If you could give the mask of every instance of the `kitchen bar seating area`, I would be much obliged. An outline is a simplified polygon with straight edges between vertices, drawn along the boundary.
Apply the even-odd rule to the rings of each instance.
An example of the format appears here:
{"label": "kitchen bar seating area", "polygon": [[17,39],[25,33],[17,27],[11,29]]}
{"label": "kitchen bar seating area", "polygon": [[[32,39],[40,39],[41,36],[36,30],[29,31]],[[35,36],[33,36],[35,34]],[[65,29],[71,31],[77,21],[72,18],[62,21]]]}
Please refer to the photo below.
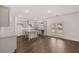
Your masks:
{"label": "kitchen bar seating area", "polygon": [[77,5],[0,5],[0,53],[79,53],[79,25],[78,27],[79,23],[79,6]]}

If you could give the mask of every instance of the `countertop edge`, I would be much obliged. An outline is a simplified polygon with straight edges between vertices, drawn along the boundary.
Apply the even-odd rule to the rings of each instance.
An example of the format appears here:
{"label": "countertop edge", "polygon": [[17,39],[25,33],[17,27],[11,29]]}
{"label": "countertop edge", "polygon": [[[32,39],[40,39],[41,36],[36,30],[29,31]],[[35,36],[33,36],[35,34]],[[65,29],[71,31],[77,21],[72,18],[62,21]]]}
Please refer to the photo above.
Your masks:
{"label": "countertop edge", "polygon": [[17,37],[17,35],[12,35],[10,36],[6,36],[0,37],[0,39],[10,38],[13,37]]}

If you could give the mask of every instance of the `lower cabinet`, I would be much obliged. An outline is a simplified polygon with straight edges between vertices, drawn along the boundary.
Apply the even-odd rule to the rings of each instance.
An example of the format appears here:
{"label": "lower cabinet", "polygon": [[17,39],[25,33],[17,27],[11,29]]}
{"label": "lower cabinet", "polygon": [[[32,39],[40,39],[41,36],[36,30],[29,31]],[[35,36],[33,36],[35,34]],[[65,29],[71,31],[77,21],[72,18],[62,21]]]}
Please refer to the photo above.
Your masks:
{"label": "lower cabinet", "polygon": [[16,42],[16,37],[14,36],[12,37],[6,37],[0,38],[0,53],[11,53],[15,51],[17,45]]}

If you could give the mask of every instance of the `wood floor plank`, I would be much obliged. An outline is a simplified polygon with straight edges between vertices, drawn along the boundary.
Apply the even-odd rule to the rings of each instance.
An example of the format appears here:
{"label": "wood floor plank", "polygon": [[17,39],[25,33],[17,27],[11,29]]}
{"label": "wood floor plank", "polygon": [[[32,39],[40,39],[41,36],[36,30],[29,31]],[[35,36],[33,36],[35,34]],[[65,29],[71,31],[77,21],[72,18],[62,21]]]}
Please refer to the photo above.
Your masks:
{"label": "wood floor plank", "polygon": [[19,53],[78,53],[79,51],[79,42],[72,41],[63,39],[56,38],[50,37],[45,36],[47,37],[40,37],[29,40],[27,38],[21,37],[17,37],[17,47],[16,52]]}

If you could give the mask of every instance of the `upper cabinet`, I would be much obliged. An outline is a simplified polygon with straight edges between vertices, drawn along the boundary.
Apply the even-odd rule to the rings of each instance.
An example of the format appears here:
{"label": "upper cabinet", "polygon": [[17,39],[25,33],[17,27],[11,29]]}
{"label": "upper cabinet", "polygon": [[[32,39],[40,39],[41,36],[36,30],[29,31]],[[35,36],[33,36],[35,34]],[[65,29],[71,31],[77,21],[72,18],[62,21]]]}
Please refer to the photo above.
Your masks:
{"label": "upper cabinet", "polygon": [[0,27],[8,27],[9,25],[9,8],[4,6],[0,5]]}

